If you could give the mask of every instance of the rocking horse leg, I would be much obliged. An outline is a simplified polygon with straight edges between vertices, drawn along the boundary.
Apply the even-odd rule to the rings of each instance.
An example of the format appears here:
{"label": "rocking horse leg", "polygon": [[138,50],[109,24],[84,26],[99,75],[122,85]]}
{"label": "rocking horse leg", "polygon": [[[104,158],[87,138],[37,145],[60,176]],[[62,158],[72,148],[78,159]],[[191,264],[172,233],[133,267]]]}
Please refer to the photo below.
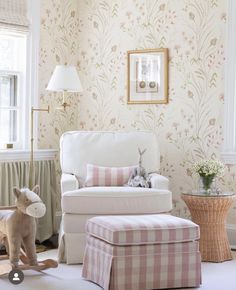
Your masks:
{"label": "rocking horse leg", "polygon": [[31,266],[36,266],[38,265],[37,258],[35,242],[35,239],[31,236],[29,235],[23,239],[24,248],[25,250],[26,256],[28,259],[30,267]]}
{"label": "rocking horse leg", "polygon": [[5,237],[4,242],[4,243],[6,250],[6,251],[9,256],[9,244],[7,238],[8,237]]}
{"label": "rocking horse leg", "polygon": [[13,238],[15,239],[9,240],[9,253],[10,261],[13,267],[18,267],[20,251],[21,243],[21,241],[19,237],[18,237]]}
{"label": "rocking horse leg", "polygon": [[[11,260],[11,265],[10,263],[6,264],[1,264],[0,267],[0,277],[5,275],[9,274],[12,269],[18,267],[19,256],[18,247],[20,247],[20,242],[18,246],[18,244],[15,244],[15,248],[10,248],[10,252],[9,252],[11,256],[10,257],[11,257],[10,262]],[[9,259],[9,257],[8,255],[2,255],[4,256],[0,256],[0,260],[7,259]]]}
{"label": "rocking horse leg", "polygon": [[20,258],[24,265],[19,265],[19,268],[22,270],[33,270],[40,271],[45,270],[49,268],[57,268],[58,266],[58,262],[52,259],[49,259],[38,261],[38,264],[34,266],[29,265],[29,261],[26,255],[26,254],[22,248],[21,248],[20,252],[21,252]]}
{"label": "rocking horse leg", "polygon": [[29,264],[29,261],[26,255],[26,254],[22,248],[20,250],[20,259],[23,264]]}

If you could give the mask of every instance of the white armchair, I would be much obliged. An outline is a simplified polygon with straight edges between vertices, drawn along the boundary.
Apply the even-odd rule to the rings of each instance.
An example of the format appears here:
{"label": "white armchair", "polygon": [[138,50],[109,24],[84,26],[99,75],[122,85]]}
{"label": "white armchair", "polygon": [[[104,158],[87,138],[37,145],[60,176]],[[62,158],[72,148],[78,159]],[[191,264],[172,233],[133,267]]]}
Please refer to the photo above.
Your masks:
{"label": "white armchair", "polygon": [[79,189],[79,183],[77,179],[74,175],[70,174],[68,174],[62,173],[61,180],[61,190],[62,194],[69,191],[75,191],[73,190]]}
{"label": "white armchair", "polygon": [[[62,171],[61,183],[62,201],[62,210],[63,214],[59,242],[59,261],[70,264],[83,262],[83,256],[85,245],[85,224],[88,218],[99,215],[157,214],[158,213],[169,212],[172,208],[172,193],[168,190],[169,182],[167,178],[158,174],[160,162],[160,156],[158,144],[155,136],[152,132],[146,131],[118,132],[98,132],[77,131],[73,132],[67,132],[62,135],[60,143],[60,159]],[[84,184],[86,176],[86,165],[90,163],[94,165],[116,167],[137,165],[138,161],[138,148],[147,149],[143,159],[143,165],[147,171],[151,176],[151,188],[139,188],[116,186],[103,186],[85,187]]]}

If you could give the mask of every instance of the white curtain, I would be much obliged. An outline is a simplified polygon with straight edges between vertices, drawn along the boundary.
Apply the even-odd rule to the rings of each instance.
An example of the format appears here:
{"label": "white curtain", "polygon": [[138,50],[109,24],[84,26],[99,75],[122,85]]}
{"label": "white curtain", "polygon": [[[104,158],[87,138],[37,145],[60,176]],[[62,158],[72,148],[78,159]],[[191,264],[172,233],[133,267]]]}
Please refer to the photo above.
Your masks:
{"label": "white curtain", "polygon": [[[35,172],[33,178],[33,183],[34,185],[38,184],[40,187],[40,191],[39,195],[45,204],[47,209],[45,216],[39,219],[37,223],[37,239],[41,242],[47,239],[52,236],[52,234],[56,233],[55,222],[55,216],[56,208],[55,210],[56,190],[56,178],[55,165],[53,160],[43,160],[39,161],[35,161],[34,164]],[[19,188],[28,187],[29,183],[29,161],[21,161],[17,162],[0,162],[0,206],[7,206],[15,204],[15,199],[12,188],[15,186]]]}

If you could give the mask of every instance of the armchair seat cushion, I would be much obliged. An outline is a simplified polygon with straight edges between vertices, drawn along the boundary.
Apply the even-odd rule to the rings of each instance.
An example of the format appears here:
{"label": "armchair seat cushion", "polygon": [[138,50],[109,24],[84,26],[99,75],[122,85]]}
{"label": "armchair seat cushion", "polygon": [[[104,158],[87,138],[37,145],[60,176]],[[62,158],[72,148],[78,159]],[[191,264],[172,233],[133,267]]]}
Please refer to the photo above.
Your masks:
{"label": "armchair seat cushion", "polygon": [[64,213],[102,215],[110,214],[114,215],[117,214],[147,214],[169,212],[172,208],[172,195],[170,191],[166,190],[160,190],[153,188],[114,187],[86,187],[84,188],[64,193],[62,197],[62,209]]}

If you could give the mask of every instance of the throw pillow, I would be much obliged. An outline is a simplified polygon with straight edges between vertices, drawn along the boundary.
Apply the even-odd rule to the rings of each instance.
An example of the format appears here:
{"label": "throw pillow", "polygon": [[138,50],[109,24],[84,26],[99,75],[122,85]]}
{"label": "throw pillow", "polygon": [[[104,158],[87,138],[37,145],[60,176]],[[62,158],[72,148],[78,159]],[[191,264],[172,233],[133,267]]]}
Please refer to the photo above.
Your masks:
{"label": "throw pillow", "polygon": [[108,167],[98,166],[90,164],[87,164],[87,175],[85,183],[85,186],[89,187],[90,186],[122,186],[126,183],[128,182],[130,176],[133,172],[136,167],[137,169],[137,166],[122,167]]}

